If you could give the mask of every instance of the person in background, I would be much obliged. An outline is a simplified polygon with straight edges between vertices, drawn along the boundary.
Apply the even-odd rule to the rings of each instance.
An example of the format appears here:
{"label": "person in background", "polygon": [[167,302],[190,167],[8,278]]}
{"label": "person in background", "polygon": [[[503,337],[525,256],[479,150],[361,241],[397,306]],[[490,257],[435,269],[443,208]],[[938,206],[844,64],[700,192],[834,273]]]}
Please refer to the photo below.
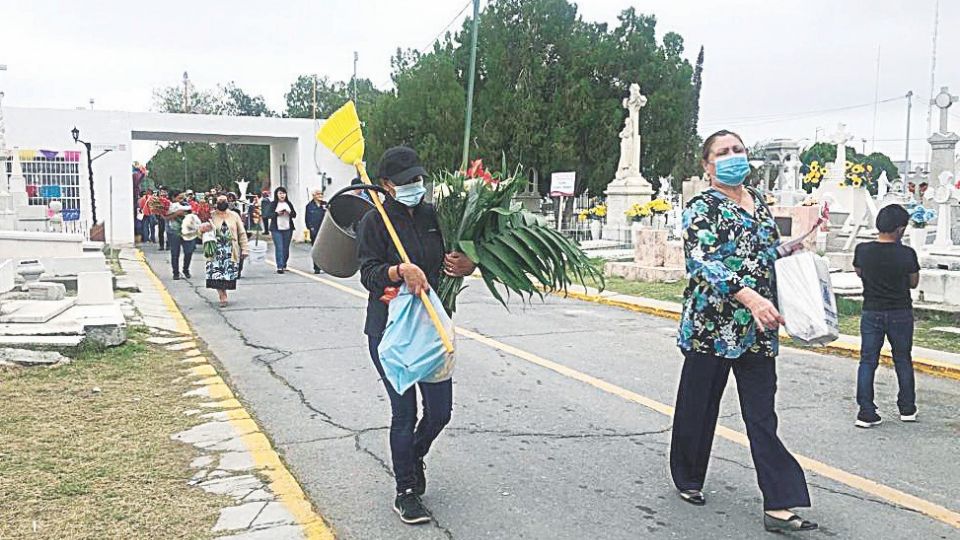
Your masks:
{"label": "person in background", "polygon": [[[428,523],[431,518],[420,498],[426,490],[424,459],[436,439],[450,420],[452,408],[452,379],[433,383],[421,382],[399,395],[385,376],[378,351],[387,324],[388,306],[382,299],[387,288],[405,285],[413,295],[439,286],[441,271],[450,276],[468,276],[476,267],[461,253],[446,254],[435,207],[423,200],[426,190],[422,182],[426,174],[413,148],[394,147],[387,150],[379,162],[379,177],[382,185],[391,195],[384,203],[385,211],[393,223],[398,224],[397,233],[402,244],[410,250],[411,262],[403,263],[388,233],[380,212],[370,211],[360,222],[357,234],[361,281],[369,293],[364,333],[368,336],[369,353],[389,397],[391,409],[390,448],[396,487],[394,510],[405,524]],[[423,405],[422,417],[418,423],[418,391]]]}
{"label": "person in background", "polygon": [[229,204],[225,194],[219,194],[216,199],[215,207],[211,217],[210,226],[216,237],[216,247],[214,257],[207,259],[205,276],[207,288],[217,290],[221,308],[227,306],[227,291],[236,289],[236,282],[240,260],[248,256],[248,243],[246,233],[242,222],[237,214],[229,210]]}
{"label": "person in background", "polygon": [[267,189],[261,192],[260,205],[261,203],[260,211],[262,224],[261,222],[262,231],[266,234],[269,234],[271,230],[270,212],[272,204],[272,201],[270,197],[270,193]]}
{"label": "person in background", "polygon": [[[167,222],[163,215],[159,215],[157,218],[157,238],[159,245],[159,250],[163,251],[167,250],[166,241],[166,228]],[[161,207],[169,207],[170,203],[168,195],[168,190],[164,187],[159,187],[159,203]]]}
{"label": "person in background", "polygon": [[[372,203],[373,202],[369,193],[367,190],[357,190],[352,192],[353,195],[358,196]],[[351,182],[351,186],[363,185],[363,181],[359,177],[355,177]]]}
{"label": "person in background", "polygon": [[[309,231],[312,244],[316,243],[319,231],[327,210],[327,204],[324,200],[323,191],[319,188],[315,188],[312,192],[312,199],[307,205],[305,211],[305,224]],[[313,268],[314,274],[319,274],[323,271],[314,263]]]}
{"label": "person in background", "polygon": [[293,204],[288,198],[286,188],[281,186],[276,188],[270,210],[271,234],[275,248],[275,256],[278,274],[284,274],[287,267],[290,245],[295,227],[293,220],[297,215]]}
{"label": "person in background", "polygon": [[141,239],[142,243],[152,243],[156,242],[155,228],[156,222],[156,218],[153,214],[153,210],[151,207],[151,200],[154,196],[153,189],[147,188],[144,194],[138,202],[138,206],[143,216],[142,222]]}
{"label": "person in background", "polygon": [[818,524],[803,519],[789,509],[811,505],[803,469],[782,443],[777,433],[778,421],[774,403],[777,389],[776,357],[778,353],[778,328],[784,321],[777,308],[775,261],[799,248],[801,243],[781,245],[776,221],[759,191],[743,186],[750,169],[746,148],[740,136],[724,129],[709,136],[702,147],[702,165],[711,187],[690,200],[683,214],[683,239],[689,283],[685,291],[677,343],[684,357],[677,393],[670,452],[670,470],[681,500],[700,507],[707,503],[703,491],[722,396],[732,370],[736,379],[741,411],[763,501],[763,524],[767,531],[810,531],[818,528]]}
{"label": "person in background", "polygon": [[[195,247],[196,234],[192,232],[192,239],[185,239],[182,233],[183,223],[188,215],[196,219],[184,194],[175,191],[171,192],[172,200],[166,215],[162,218],[167,222],[166,227],[170,252],[170,261],[174,280],[181,280],[180,257],[183,252],[183,260],[182,275],[188,279],[192,277],[190,271],[190,264]],[[194,226],[194,221],[190,220],[190,227]]]}
{"label": "person in background", "polygon": [[902,244],[901,240],[909,223],[909,214],[901,205],[893,204],[880,209],[875,223],[879,234],[877,240],[856,245],[853,263],[854,269],[863,282],[863,303],[860,326],[861,338],[861,355],[858,369],[856,399],[859,409],[855,425],[864,429],[879,425],[882,421],[874,401],[874,378],[884,340],[889,340],[899,388],[897,404],[902,422],[915,422],[917,418],[914,372],[912,362],[914,320],[910,290],[918,287],[920,268],[916,251]]}

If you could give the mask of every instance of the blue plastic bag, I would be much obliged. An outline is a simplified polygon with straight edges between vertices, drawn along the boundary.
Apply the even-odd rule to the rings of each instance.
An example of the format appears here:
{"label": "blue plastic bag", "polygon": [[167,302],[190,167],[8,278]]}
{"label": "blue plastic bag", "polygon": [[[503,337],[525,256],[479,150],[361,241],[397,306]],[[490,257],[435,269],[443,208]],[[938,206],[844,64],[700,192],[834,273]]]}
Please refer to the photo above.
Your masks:
{"label": "blue plastic bag", "polygon": [[[446,351],[440,336],[432,322],[425,306],[418,296],[411,294],[404,284],[397,297],[389,303],[388,320],[383,337],[378,348],[379,357],[386,378],[396,391],[402,395],[412,386],[419,382],[431,383],[444,381],[451,377],[454,365],[454,354]],[[428,296],[441,322],[452,340],[454,339],[454,325],[445,311],[439,298],[434,291],[430,289]]]}

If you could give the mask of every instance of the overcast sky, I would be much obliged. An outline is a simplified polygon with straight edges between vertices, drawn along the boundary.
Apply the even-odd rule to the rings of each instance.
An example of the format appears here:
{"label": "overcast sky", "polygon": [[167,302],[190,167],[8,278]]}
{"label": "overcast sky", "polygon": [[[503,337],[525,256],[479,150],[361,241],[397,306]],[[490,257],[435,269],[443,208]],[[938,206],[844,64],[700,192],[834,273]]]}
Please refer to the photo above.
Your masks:
{"label": "overcast sky", "polygon": [[[199,89],[233,80],[249,93],[262,94],[274,109],[283,109],[283,94],[298,74],[316,72],[338,80],[351,77],[353,50],[360,52],[359,73],[385,88],[389,83],[390,57],[398,47],[425,48],[454,19],[451,29],[459,28],[466,0],[287,0],[268,2],[251,0],[138,2],[107,0],[83,2],[0,0],[0,64],[8,64],[8,72],[0,72],[0,89],[6,92],[5,106],[85,107],[92,96],[98,109],[145,111],[152,106],[152,88],[179,83],[185,70]],[[658,17],[658,35],[674,30],[684,37],[691,63],[701,43],[706,49],[700,128],[702,135],[724,127],[737,130],[750,142],[780,137],[813,140],[819,127],[832,135],[838,122],[846,122],[858,148],[873,146],[878,46],[880,53],[879,99],[884,100],[915,92],[911,137],[911,159],[925,160],[933,25],[935,0],[808,0],[800,3],[775,0],[648,0],[583,0],[579,4],[583,19],[616,23],[616,15],[629,5]],[[945,85],[960,93],[960,0],[941,0],[935,89]],[[906,122],[906,99],[879,104],[876,126],[876,147],[896,160],[903,159]],[[134,156],[142,160],[149,158],[153,144],[139,143]],[[960,104],[951,108],[951,129],[960,132]]]}

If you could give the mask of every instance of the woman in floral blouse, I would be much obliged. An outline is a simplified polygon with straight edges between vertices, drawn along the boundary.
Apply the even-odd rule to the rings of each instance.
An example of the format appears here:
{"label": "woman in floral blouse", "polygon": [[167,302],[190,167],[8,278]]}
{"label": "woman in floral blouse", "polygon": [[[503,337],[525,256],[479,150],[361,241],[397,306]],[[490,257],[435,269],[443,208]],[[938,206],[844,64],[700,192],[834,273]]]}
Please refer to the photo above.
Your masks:
{"label": "woman in floral blouse", "polygon": [[777,225],[760,192],[742,185],[749,171],[746,148],[738,134],[720,130],[706,139],[702,152],[704,170],[711,181],[711,187],[689,201],[683,215],[685,257],[689,283],[685,292],[678,344],[685,358],[679,385],[673,427],[670,461],[672,476],[683,500],[699,506],[706,502],[702,492],[721,400],[731,369],[736,377],[741,409],[763,498],[764,524],[767,530],[815,530],[818,524],[802,519],[788,509],[811,506],[803,470],[777,436],[777,418],[774,408],[776,388],[775,358],[778,352],[778,328],[784,321],[777,309],[775,261],[795,248],[780,245]]}

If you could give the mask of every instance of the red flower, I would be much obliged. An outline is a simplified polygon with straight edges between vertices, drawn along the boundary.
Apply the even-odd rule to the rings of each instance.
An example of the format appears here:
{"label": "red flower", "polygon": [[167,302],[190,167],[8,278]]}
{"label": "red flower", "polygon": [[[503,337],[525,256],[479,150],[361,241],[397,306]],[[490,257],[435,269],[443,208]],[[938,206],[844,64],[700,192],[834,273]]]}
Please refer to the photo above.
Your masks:
{"label": "red flower", "polygon": [[482,179],[485,184],[494,186],[498,184],[499,182],[493,178],[493,177],[488,171],[483,171],[482,175]]}
{"label": "red flower", "polygon": [[471,179],[474,178],[479,178],[483,177],[486,173],[483,168],[482,159],[477,159],[471,163],[466,173],[467,178]]}

